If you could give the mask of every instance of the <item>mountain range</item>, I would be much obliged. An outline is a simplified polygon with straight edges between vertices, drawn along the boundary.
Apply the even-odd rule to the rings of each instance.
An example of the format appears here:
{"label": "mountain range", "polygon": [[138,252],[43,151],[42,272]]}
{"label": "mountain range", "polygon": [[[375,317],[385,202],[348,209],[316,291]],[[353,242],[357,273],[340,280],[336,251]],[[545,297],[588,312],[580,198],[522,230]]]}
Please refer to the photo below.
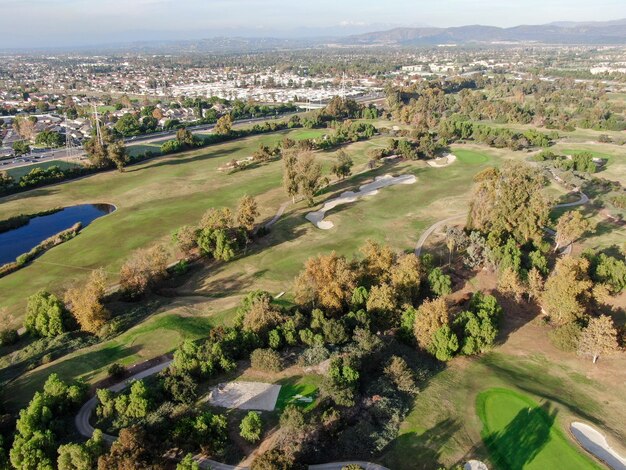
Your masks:
{"label": "mountain range", "polygon": [[403,46],[451,44],[521,43],[564,44],[626,44],[626,19],[604,22],[559,22],[541,25],[524,25],[506,28],[492,26],[472,25],[458,27],[440,28],[436,27],[398,28],[349,36],[340,40],[341,44],[360,45],[398,45]]}

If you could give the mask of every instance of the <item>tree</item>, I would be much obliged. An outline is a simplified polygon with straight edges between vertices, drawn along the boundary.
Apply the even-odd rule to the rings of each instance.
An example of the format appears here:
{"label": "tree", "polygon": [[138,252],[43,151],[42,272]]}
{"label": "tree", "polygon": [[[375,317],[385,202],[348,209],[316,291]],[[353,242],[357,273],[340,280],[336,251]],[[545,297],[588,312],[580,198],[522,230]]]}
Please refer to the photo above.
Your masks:
{"label": "tree", "polygon": [[585,305],[590,295],[592,283],[588,276],[589,262],[586,258],[563,257],[558,261],[553,272],[547,280],[541,300],[544,311],[556,325],[562,325],[574,321],[583,317],[585,312]]}
{"label": "tree", "polygon": [[32,334],[43,337],[51,337],[63,334],[66,330],[66,311],[61,301],[54,295],[42,290],[28,298],[25,325],[26,330]]}
{"label": "tree", "polygon": [[73,443],[65,444],[59,447],[58,452],[59,456],[57,462],[58,470],[91,470],[96,467],[97,460],[106,450],[102,432],[96,429],[90,439],[84,444]]}
{"label": "tree", "polygon": [[146,293],[150,288],[154,286],[167,275],[167,252],[165,246],[161,244],[157,244],[147,249],[142,249],[136,250],[126,262],[122,266],[120,270],[120,289],[130,297],[137,297]]}
{"label": "tree", "polygon": [[242,420],[240,424],[240,436],[250,443],[255,443],[259,441],[261,437],[262,431],[262,423],[260,414],[251,410]]}
{"label": "tree", "polygon": [[541,298],[543,291],[544,283],[544,279],[539,270],[533,267],[529,271],[527,277],[527,289],[529,297],[538,300]]}
{"label": "tree", "polygon": [[500,271],[498,277],[498,289],[504,293],[509,293],[518,303],[522,298],[522,297],[525,292],[525,288],[518,276],[517,272],[512,267],[507,267]]}
{"label": "tree", "polygon": [[354,406],[358,382],[360,375],[353,361],[348,357],[340,357],[342,356],[331,359],[328,375],[324,377],[321,387],[321,391],[323,395],[328,397],[339,406]]}
{"label": "tree", "polygon": [[115,139],[111,131],[107,128],[103,127],[100,133],[100,137],[94,136],[85,142],[84,147],[91,164],[95,167],[100,168],[105,168],[115,166],[121,171],[127,163],[128,159],[126,148],[122,140]]}
{"label": "tree", "polygon": [[488,295],[484,295],[480,292],[475,292],[470,302],[469,310],[461,313],[454,319],[453,327],[458,333],[460,340],[462,353],[466,355],[472,355],[481,353],[491,348],[495,341],[499,330],[499,323],[502,312],[502,310],[495,297]]}
{"label": "tree", "polygon": [[57,132],[45,130],[36,135],[35,144],[51,148],[56,148],[60,147],[65,144],[65,136]]}
{"label": "tree", "polygon": [[298,159],[298,154],[295,149],[291,149],[283,152],[283,186],[288,195],[292,198],[292,202],[295,203],[295,198],[299,193],[298,172],[297,174],[296,166]]}
{"label": "tree", "polygon": [[14,180],[9,174],[9,173],[3,170],[4,171],[0,171],[0,193],[6,192],[8,190],[14,185]]}
{"label": "tree", "polygon": [[360,250],[364,257],[361,263],[361,269],[363,276],[369,283],[374,284],[389,282],[391,278],[391,272],[396,260],[396,255],[389,246],[382,245],[368,238]]}
{"label": "tree", "polygon": [[107,154],[108,158],[116,167],[120,172],[124,172],[124,169],[128,162],[128,156],[126,148],[122,141],[117,141],[110,143],[107,147]]}
{"label": "tree", "polygon": [[373,286],[370,291],[367,299],[366,308],[369,313],[374,313],[381,317],[381,323],[384,325],[389,325],[394,322],[390,316],[395,311],[397,302],[394,289],[387,283]]}
{"label": "tree", "polygon": [[282,368],[282,362],[279,354],[275,351],[271,349],[259,349],[261,348],[253,350],[250,356],[252,368],[267,372],[279,372]]}
{"label": "tree", "polygon": [[244,195],[239,202],[238,206],[236,220],[237,218],[237,224],[248,233],[252,233],[255,226],[255,221],[259,214],[256,201],[252,196]]}
{"label": "tree", "polygon": [[459,348],[459,343],[456,335],[447,324],[439,328],[433,335],[431,344],[429,346],[429,350],[438,360],[443,361],[451,360],[456,352]]}
{"label": "tree", "polygon": [[59,379],[58,374],[51,374],[46,381],[42,390],[36,392],[26,408],[21,410],[16,425],[16,430],[10,454],[10,460],[13,467],[19,470],[42,470],[53,469],[57,451],[58,443],[66,429],[65,418],[74,413],[78,405],[82,403],[86,390],[85,385],[77,383],[69,385]]}
{"label": "tree", "polygon": [[176,466],[176,470],[201,470],[198,462],[194,460],[192,453],[188,453]]}
{"label": "tree", "polygon": [[27,141],[22,140],[20,141],[15,141],[12,146],[13,149],[16,156],[19,156],[24,155],[30,152],[31,150],[30,146],[27,142]]}
{"label": "tree", "polygon": [[196,146],[196,139],[190,131],[184,127],[181,128],[176,131],[176,139],[180,145],[184,148],[190,148]]}
{"label": "tree", "polygon": [[285,454],[285,452],[279,449],[273,449],[257,456],[253,461],[249,470],[292,470],[294,467],[294,460]]}
{"label": "tree", "polygon": [[266,337],[270,330],[274,329],[278,325],[281,320],[282,316],[271,304],[271,299],[267,296],[259,296],[253,300],[243,320],[243,329],[254,332],[262,337]]}
{"label": "tree", "polygon": [[602,252],[595,261],[594,279],[607,285],[610,289],[612,293],[617,294],[626,288],[626,262],[613,256],[609,256]]}
{"label": "tree", "polygon": [[444,274],[441,268],[436,268],[432,269],[428,276],[428,280],[430,287],[431,291],[438,296],[446,296],[452,292],[452,282],[450,276]]}
{"label": "tree", "polygon": [[557,220],[555,241],[556,239],[555,253],[562,246],[566,246],[574,242],[588,231],[591,227],[589,221],[582,216],[581,212],[577,211],[568,211]]}
{"label": "tree", "polygon": [[35,138],[37,118],[34,116],[17,116],[13,121],[13,128],[18,135],[23,139],[27,141],[31,141]]}
{"label": "tree", "polygon": [[443,326],[448,324],[449,320],[448,308],[445,299],[441,297],[434,300],[426,300],[418,309],[415,318],[414,331],[415,337],[420,348],[428,351],[433,339],[435,332]]}
{"label": "tree", "polygon": [[483,232],[494,232],[498,234],[510,233],[518,243],[524,243],[530,240],[541,240],[543,228],[547,221],[549,207],[542,190],[545,185],[545,177],[536,169],[526,164],[518,163],[505,163],[500,169],[488,168],[474,177],[475,182],[467,225],[469,229],[477,229]]}
{"label": "tree", "polygon": [[408,304],[413,304],[418,298],[422,275],[423,275],[422,268],[419,258],[412,253],[403,255],[398,258],[396,263],[391,270],[391,283],[395,290],[398,301]]}
{"label": "tree", "polygon": [[129,428],[125,428],[120,431],[118,439],[114,442],[109,452],[101,456],[98,460],[98,470],[123,469],[128,469],[147,470],[151,468],[152,456],[147,445],[146,433],[140,426],[134,426]]}
{"label": "tree", "polygon": [[198,246],[197,242],[198,238],[198,228],[194,226],[189,225],[185,225],[176,230],[177,231],[173,234],[173,238],[177,246],[185,256],[189,256]]}
{"label": "tree", "polygon": [[594,364],[601,355],[608,355],[617,352],[619,348],[617,338],[618,334],[614,324],[612,318],[606,315],[602,315],[599,317],[594,317],[590,318],[587,327],[583,329],[580,335],[578,350],[579,354],[591,356]]}
{"label": "tree", "polygon": [[344,256],[337,255],[334,251],[329,254],[311,258],[306,261],[304,269],[295,280],[294,288],[296,301],[301,304],[309,304],[322,307],[332,311],[339,311],[350,302],[354,290],[356,286],[356,277]]}
{"label": "tree", "polygon": [[351,158],[344,150],[340,150],[337,154],[337,161],[331,168],[331,172],[336,175],[339,179],[343,180],[347,176],[351,175],[351,169],[353,165],[353,162]]}
{"label": "tree", "polygon": [[316,161],[313,153],[307,151],[300,154],[295,165],[295,172],[297,176],[299,194],[303,196],[309,205],[313,205],[314,201],[314,197],[317,192],[322,186],[323,182],[322,173],[322,165]]}
{"label": "tree", "polygon": [[415,394],[419,392],[416,382],[415,375],[404,359],[398,356],[392,356],[390,360],[387,364],[384,370],[385,375],[392,381],[399,390],[411,394]]}
{"label": "tree", "polygon": [[214,128],[214,132],[218,135],[223,135],[225,136],[230,134],[231,132],[233,122],[232,118],[230,114],[226,114],[219,118]]}
{"label": "tree", "polygon": [[104,324],[110,315],[108,311],[104,306],[102,302],[106,291],[106,276],[103,270],[94,270],[91,274],[85,284],[69,289],[65,295],[65,301],[71,313],[77,320],[81,330],[92,333],[96,333]]}

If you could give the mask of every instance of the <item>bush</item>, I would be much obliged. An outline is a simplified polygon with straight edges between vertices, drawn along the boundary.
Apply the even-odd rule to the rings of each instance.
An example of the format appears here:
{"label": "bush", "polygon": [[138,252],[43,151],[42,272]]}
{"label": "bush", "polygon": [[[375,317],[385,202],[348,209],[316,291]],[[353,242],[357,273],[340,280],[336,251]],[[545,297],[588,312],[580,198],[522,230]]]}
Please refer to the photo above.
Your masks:
{"label": "bush", "polygon": [[118,379],[122,378],[126,375],[127,371],[127,369],[122,365],[118,363],[113,363],[108,367],[107,371],[108,375],[114,378]]}
{"label": "bush", "polygon": [[298,364],[301,366],[313,366],[318,364],[329,358],[330,354],[328,350],[323,346],[313,346],[315,347],[308,348],[304,350],[298,359]]}
{"label": "bush", "polygon": [[253,470],[290,470],[294,468],[294,461],[281,450],[277,449],[274,449],[257,456],[252,463],[250,469]]}
{"label": "bush", "polygon": [[19,335],[16,329],[8,328],[0,330],[0,346],[9,346],[15,344],[19,339]]}
{"label": "bush", "polygon": [[253,350],[250,357],[251,361],[251,366],[255,369],[268,372],[279,372],[282,368],[282,362],[279,354],[275,351],[271,349],[259,349],[261,348]]}
{"label": "bush", "polygon": [[581,326],[574,322],[558,327],[549,332],[549,339],[554,346],[563,351],[569,352],[573,352],[577,350],[580,335],[582,330]]}
{"label": "bush", "polygon": [[262,431],[262,423],[261,418],[259,413],[252,411],[250,411],[242,420],[240,424],[240,436],[250,443],[255,443],[259,441],[261,437]]}

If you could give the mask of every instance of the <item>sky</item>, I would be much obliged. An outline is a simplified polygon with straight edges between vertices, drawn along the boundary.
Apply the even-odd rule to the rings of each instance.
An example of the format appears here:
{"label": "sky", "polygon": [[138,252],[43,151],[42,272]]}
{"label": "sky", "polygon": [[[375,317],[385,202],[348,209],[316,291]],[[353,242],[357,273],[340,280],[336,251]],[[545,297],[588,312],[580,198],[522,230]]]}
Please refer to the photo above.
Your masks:
{"label": "sky", "polygon": [[474,24],[501,26],[515,26],[521,24],[541,24],[556,21],[602,21],[626,18],[626,0],[338,0],[0,0],[0,48],[86,45],[145,40],[197,39],[219,36],[249,36],[305,37],[325,35],[342,35],[386,29],[398,26],[456,26]]}

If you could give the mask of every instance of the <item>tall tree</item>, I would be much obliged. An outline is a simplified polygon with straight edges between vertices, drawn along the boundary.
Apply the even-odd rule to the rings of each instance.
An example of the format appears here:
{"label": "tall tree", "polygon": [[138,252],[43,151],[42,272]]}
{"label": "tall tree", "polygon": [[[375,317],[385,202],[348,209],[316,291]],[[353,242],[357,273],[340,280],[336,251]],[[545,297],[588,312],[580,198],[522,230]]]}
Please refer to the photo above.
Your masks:
{"label": "tall tree", "polygon": [[331,172],[336,175],[339,179],[343,180],[347,176],[351,175],[351,169],[353,165],[353,161],[351,157],[342,149],[336,154],[337,161],[331,168]]}
{"label": "tall tree", "polygon": [[226,114],[219,118],[215,126],[214,132],[219,135],[228,135],[231,133],[232,127],[233,122],[231,114]]}
{"label": "tall tree", "polygon": [[314,204],[314,197],[317,192],[323,185],[322,170],[321,163],[317,162],[313,153],[308,151],[305,151],[299,155],[295,167],[295,171],[297,175],[298,182],[299,194],[303,196],[310,206]]}
{"label": "tall tree", "polygon": [[545,178],[539,171],[528,165],[520,163],[505,163],[500,169],[490,168],[478,174],[475,178],[475,183],[468,221],[468,228],[474,228],[486,232],[494,232],[498,234],[510,233],[520,243],[524,243],[530,240],[542,240],[542,228],[547,220],[549,207],[542,190],[545,185]]}
{"label": "tall tree", "polygon": [[558,219],[556,227],[556,241],[555,252],[562,246],[566,246],[574,242],[591,228],[591,225],[589,221],[583,217],[580,211],[568,211]]}
{"label": "tall tree", "polygon": [[110,315],[108,311],[104,306],[102,302],[106,291],[106,276],[103,270],[95,270],[91,274],[86,283],[69,289],[65,295],[65,300],[71,313],[76,319],[82,330],[92,333],[96,333],[104,324]]}
{"label": "tall tree", "polygon": [[582,355],[591,355],[594,364],[601,355],[608,355],[617,352],[619,348],[617,338],[618,334],[614,324],[612,318],[606,315],[601,315],[603,316],[590,318],[588,325],[582,330],[579,341],[578,352]]}
{"label": "tall tree", "polygon": [[283,151],[283,186],[288,195],[292,198],[292,202],[295,203],[295,199],[299,192],[298,175],[296,170],[296,166],[298,158],[298,152],[294,149]]}
{"label": "tall tree", "polygon": [[240,200],[238,205],[236,218],[237,220],[237,224],[248,233],[252,233],[255,226],[256,219],[259,215],[256,201],[252,196],[244,195]]}
{"label": "tall tree", "polygon": [[585,312],[585,305],[589,298],[592,283],[588,276],[589,261],[584,258],[565,257],[558,261],[554,270],[546,282],[541,301],[544,310],[555,324],[562,325],[582,318]]}
{"label": "tall tree", "polygon": [[414,331],[415,337],[420,348],[428,351],[433,339],[434,335],[440,328],[449,323],[449,316],[447,304],[444,298],[438,298],[434,300],[427,300],[419,307],[415,318]]}

